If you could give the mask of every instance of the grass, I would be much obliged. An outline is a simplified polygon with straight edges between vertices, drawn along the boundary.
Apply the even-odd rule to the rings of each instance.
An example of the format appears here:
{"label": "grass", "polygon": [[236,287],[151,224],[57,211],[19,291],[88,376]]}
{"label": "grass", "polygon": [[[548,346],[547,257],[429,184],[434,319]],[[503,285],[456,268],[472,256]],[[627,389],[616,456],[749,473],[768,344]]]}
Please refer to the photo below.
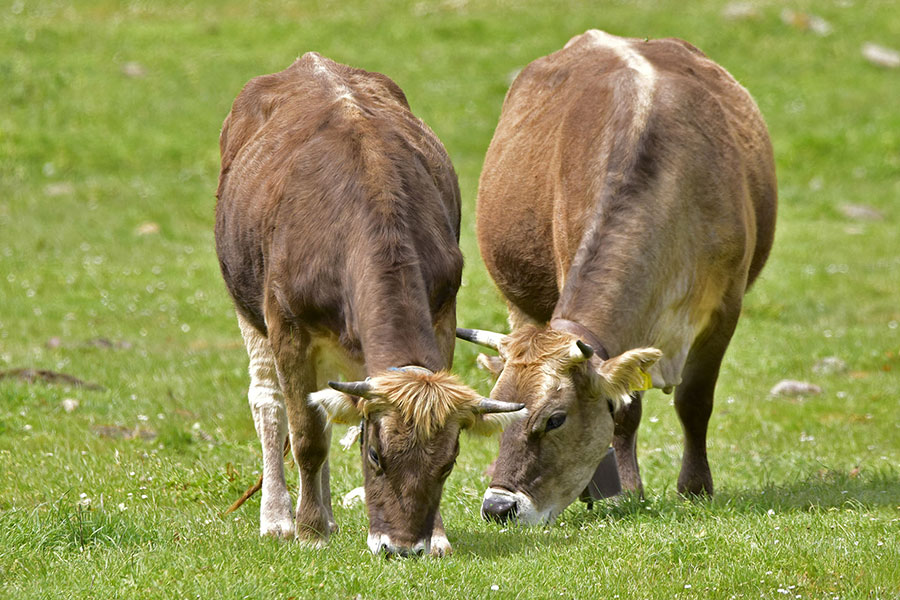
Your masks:
{"label": "grass", "polygon": [[[870,65],[859,54],[867,40],[889,46],[900,39],[900,11],[893,2],[794,2],[790,8],[822,16],[834,29],[824,37],[782,23],[780,2],[760,0],[751,19],[723,19],[723,2],[433,2],[402,0],[285,2],[0,1],[0,364],[0,370],[25,366],[62,371],[105,386],[105,392],[0,379],[0,597],[250,597],[395,598],[423,596],[521,598],[900,598],[900,427],[897,423],[900,329],[897,197],[900,193],[900,72]],[[462,248],[468,261],[458,305],[461,324],[503,330],[506,312],[480,261],[473,233],[474,200],[480,166],[512,73],[591,26],[634,37],[678,36],[690,40],[731,71],[754,94],[770,126],[778,165],[781,204],[776,244],[769,264],[749,297],[720,379],[708,450],[718,493],[711,502],[685,503],[673,491],[681,453],[680,430],[667,395],[647,394],[639,453],[648,497],[615,505],[571,506],[551,528],[517,529],[482,523],[477,511],[496,441],[468,437],[441,504],[455,554],[446,560],[379,560],[366,550],[364,509],[334,506],[341,530],[324,551],[258,539],[258,497],[227,519],[219,515],[255,478],[261,459],[246,400],[246,358],[216,263],[212,233],[219,128],[238,90],[252,76],[282,69],[306,50],[392,76],[405,90],[414,109],[442,138],[459,173],[464,205]],[[332,482],[338,497],[360,483],[359,458],[334,445]],[[772,398],[767,391],[782,378],[811,380],[824,388],[823,394],[805,398]],[[472,366],[476,350],[460,344],[455,369],[486,394],[491,382]],[[843,215],[844,204],[862,204],[880,211],[881,218],[857,221]],[[849,365],[845,372],[818,375],[812,367],[826,356],[838,356]],[[71,413],[61,406],[67,398],[79,402]]]}

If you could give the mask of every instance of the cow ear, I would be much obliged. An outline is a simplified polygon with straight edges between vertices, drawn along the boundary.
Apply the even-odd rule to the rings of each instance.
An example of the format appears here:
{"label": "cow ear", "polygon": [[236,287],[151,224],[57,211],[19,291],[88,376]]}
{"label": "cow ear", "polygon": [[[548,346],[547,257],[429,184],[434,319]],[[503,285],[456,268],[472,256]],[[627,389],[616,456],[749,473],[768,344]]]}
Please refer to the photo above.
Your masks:
{"label": "cow ear", "polygon": [[463,423],[464,429],[471,434],[483,436],[490,436],[501,432],[509,425],[514,422],[523,418],[527,415],[527,408],[523,408],[517,411],[485,414],[474,414],[472,420]]}
{"label": "cow ear", "polygon": [[309,394],[308,399],[309,404],[318,408],[324,412],[330,422],[342,424],[358,424],[361,417],[359,398],[355,396],[351,396],[330,388],[328,388]]}
{"label": "cow ear", "polygon": [[481,353],[479,353],[477,357],[476,362],[479,368],[486,370],[496,377],[499,376],[503,369],[505,362],[500,356],[491,356]]}
{"label": "cow ear", "polygon": [[634,392],[648,389],[653,386],[648,371],[662,356],[662,352],[655,348],[641,348],[628,351],[620,355],[601,362],[594,370],[596,376],[595,381],[602,396],[611,399],[616,402]]}

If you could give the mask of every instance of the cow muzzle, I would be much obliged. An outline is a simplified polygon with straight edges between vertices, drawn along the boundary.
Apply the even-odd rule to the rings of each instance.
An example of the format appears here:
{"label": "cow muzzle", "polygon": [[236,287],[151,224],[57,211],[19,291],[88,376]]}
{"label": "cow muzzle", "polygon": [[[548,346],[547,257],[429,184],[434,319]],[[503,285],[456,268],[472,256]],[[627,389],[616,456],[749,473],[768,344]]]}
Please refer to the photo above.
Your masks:
{"label": "cow muzzle", "polygon": [[494,521],[504,523],[517,517],[518,511],[518,501],[517,494],[498,488],[489,488],[485,493],[481,510],[482,516],[485,520]]}
{"label": "cow muzzle", "polygon": [[482,505],[482,517],[486,520],[504,523],[508,521],[513,520],[520,524],[527,525],[542,524],[551,522],[555,516],[552,510],[538,510],[532,498],[521,492],[512,492],[505,489],[491,487],[486,490]]}
{"label": "cow muzzle", "polygon": [[421,540],[412,546],[395,544],[387,534],[376,534],[370,533],[368,537],[368,546],[371,552],[376,555],[383,553],[387,557],[405,557],[426,555],[430,553],[431,549],[431,539]]}

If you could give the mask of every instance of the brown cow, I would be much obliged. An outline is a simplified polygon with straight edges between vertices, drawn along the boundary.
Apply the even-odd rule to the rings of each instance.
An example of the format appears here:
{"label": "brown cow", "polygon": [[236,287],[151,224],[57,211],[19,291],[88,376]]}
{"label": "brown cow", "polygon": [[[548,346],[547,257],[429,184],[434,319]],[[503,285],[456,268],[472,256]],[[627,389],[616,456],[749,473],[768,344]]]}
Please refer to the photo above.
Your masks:
{"label": "brown cow", "polygon": [[743,295],[763,267],[772,245],[776,208],[776,183],[771,146],[765,125],[751,96],[724,70],[691,45],[678,39],[653,40],[627,39],[592,30],[569,41],[565,48],[528,65],[511,85],[485,161],[477,205],[477,234],[486,266],[509,303],[510,336],[460,329],[457,335],[499,349],[500,357],[480,361],[502,368],[492,398],[525,402],[528,417],[507,428],[483,506],[485,517],[533,522],[550,521],[579,495],[612,440],[624,489],[642,492],[635,447],[643,388],[675,389],[675,407],[684,429],[685,447],[677,490],[686,495],[712,494],[713,486],[706,453],[706,436],[720,364],[739,317]]}
{"label": "brown cow", "polygon": [[[220,134],[222,165],[217,194],[216,244],[221,270],[234,302],[250,361],[249,401],[264,454],[260,533],[324,544],[335,527],[331,506],[328,460],[331,421],[363,423],[361,449],[370,526],[368,543],[373,552],[443,554],[450,551],[439,513],[440,492],[457,456],[459,430],[467,427],[490,428],[493,424],[483,413],[519,410],[521,405],[498,404],[482,398],[444,371],[451,363],[455,339],[455,298],[461,280],[462,258],[458,247],[460,199],[455,172],[440,142],[427,126],[411,113],[402,90],[386,76],[341,65],[310,52],[282,72],[252,79],[237,97]],[[295,524],[283,472],[282,449],[288,432],[301,483]],[[315,391],[339,373],[366,382],[332,383],[333,390]]]}

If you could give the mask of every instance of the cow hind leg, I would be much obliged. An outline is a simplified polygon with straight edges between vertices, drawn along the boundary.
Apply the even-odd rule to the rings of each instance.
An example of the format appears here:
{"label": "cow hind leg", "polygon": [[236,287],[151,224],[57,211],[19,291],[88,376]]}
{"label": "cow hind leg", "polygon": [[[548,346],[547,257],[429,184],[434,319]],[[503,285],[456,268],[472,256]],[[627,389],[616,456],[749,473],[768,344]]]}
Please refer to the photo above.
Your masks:
{"label": "cow hind leg", "polygon": [[643,495],[643,490],[636,452],[637,438],[637,430],[639,426],[642,413],[642,392],[634,392],[631,397],[631,402],[617,411],[615,415],[615,423],[613,445],[615,452],[619,477],[623,491]]}
{"label": "cow hind leg", "polygon": [[690,351],[682,375],[682,382],[676,387],[674,401],[676,410],[684,431],[684,448],[681,468],[677,485],[678,491],[685,496],[711,496],[713,492],[713,482],[708,462],[706,443],[708,424],[713,408],[714,391],[723,357],[735,329],[740,310],[740,300],[728,310],[720,314],[711,326]]}
{"label": "cow hind leg", "polygon": [[279,377],[284,394],[292,453],[299,472],[299,488],[295,522],[296,537],[301,541],[316,546],[324,546],[335,526],[331,505],[330,488],[326,482],[329,476],[328,457],[331,429],[323,412],[309,405],[307,401],[308,394],[316,390],[315,366],[309,355],[309,335],[267,311],[267,322]]}
{"label": "cow hind leg", "polygon": [[250,360],[249,364],[250,384],[248,396],[256,430],[262,446],[263,466],[262,496],[260,510],[260,534],[288,539],[294,537],[294,527],[291,512],[291,499],[285,483],[283,450],[287,433],[287,419],[282,392],[277,378],[274,356],[267,338],[238,313],[238,321]]}

